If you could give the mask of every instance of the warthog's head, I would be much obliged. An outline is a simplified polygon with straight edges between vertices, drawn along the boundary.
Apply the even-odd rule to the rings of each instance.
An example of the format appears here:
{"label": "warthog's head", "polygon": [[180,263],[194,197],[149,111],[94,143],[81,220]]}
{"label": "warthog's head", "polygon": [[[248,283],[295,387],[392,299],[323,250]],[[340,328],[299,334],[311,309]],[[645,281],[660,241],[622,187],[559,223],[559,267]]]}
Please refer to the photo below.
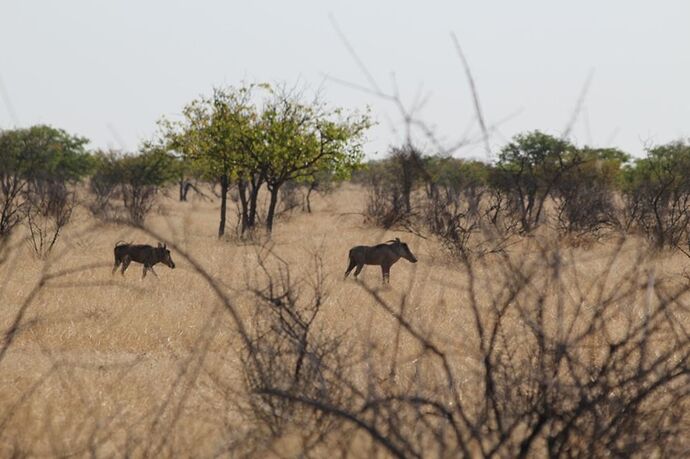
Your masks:
{"label": "warthog's head", "polygon": [[160,262],[166,265],[172,269],[175,269],[175,264],[172,259],[170,251],[167,248],[165,244],[158,243],[157,252],[158,258]]}
{"label": "warthog's head", "polygon": [[403,242],[398,238],[389,242],[394,242],[391,246],[396,253],[401,257],[415,264],[418,261],[409,248],[407,244]]}

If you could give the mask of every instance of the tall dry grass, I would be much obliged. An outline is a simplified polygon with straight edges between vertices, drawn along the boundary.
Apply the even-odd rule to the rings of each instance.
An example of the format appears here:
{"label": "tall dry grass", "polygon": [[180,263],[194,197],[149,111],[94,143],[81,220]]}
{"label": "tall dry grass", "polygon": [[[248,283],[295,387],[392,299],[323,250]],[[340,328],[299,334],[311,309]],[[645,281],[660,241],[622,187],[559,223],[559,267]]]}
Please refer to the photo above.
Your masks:
{"label": "tall dry grass", "polygon": [[[85,209],[78,208],[47,261],[35,258],[19,233],[0,268],[0,326],[7,348],[0,360],[0,455],[192,456],[241,455],[287,457],[324,454],[330,447],[355,457],[387,454],[386,448],[347,420],[333,416],[320,420],[325,438],[306,434],[296,424],[272,431],[257,427],[245,374],[248,342],[238,328],[238,320],[249,337],[265,331],[265,316],[254,291],[264,289],[269,279],[288,270],[295,290],[305,302],[314,296],[314,283],[319,282],[320,310],[311,326],[316,336],[338,338],[350,369],[346,379],[358,392],[387,393],[414,386],[428,389],[445,381],[437,366],[429,363],[421,336],[449,354],[461,398],[483,404],[481,348],[471,306],[494,304],[510,264],[543,263],[547,247],[558,249],[565,280],[552,295],[577,299],[586,308],[598,282],[607,271],[606,288],[614,291],[632,266],[639,274],[651,273],[678,295],[677,301],[685,306],[688,259],[680,253],[646,254],[641,240],[610,241],[585,247],[570,247],[545,234],[510,247],[508,254],[485,257],[470,270],[447,257],[440,243],[412,234],[379,230],[364,223],[365,191],[347,184],[334,193],[312,199],[313,214],[297,212],[281,217],[270,241],[217,240],[217,203],[193,200],[182,204],[166,197],[147,221],[148,231],[94,220]],[[421,262],[414,265],[401,261],[392,268],[390,287],[380,288],[380,270],[365,267],[361,283],[342,279],[350,246],[380,242],[401,236]],[[141,280],[141,265],[131,265],[125,276],[111,275],[112,249],[117,240],[155,243],[155,234],[169,243],[177,270],[158,265],[158,276]],[[518,311],[507,314],[503,342],[519,350],[526,333]],[[567,308],[563,314],[545,318],[545,327],[556,331],[562,318],[576,312]],[[617,315],[608,325],[613,335],[625,329],[625,315]],[[534,279],[525,291],[547,290],[547,279]],[[644,302],[632,302],[629,316],[642,318]],[[674,319],[687,330],[690,319],[680,308]],[[474,444],[466,452],[481,454],[483,446]],[[504,455],[516,453],[507,446],[494,454]],[[451,442],[445,456],[461,450]],[[607,345],[592,338],[588,348]],[[686,414],[676,422],[687,427],[689,420]],[[401,330],[401,316],[410,328]]]}

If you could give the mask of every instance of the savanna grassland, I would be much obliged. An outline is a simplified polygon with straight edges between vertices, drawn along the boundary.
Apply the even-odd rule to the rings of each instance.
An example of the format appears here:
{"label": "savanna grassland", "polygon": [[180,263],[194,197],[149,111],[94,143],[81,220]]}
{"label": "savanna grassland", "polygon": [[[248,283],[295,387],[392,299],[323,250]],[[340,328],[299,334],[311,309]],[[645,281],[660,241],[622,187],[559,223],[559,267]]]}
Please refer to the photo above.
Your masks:
{"label": "savanna grassland", "polygon": [[[592,437],[614,436],[609,450],[665,455],[688,454],[687,339],[688,326],[687,257],[677,251],[649,252],[643,238],[610,236],[583,245],[561,240],[547,228],[530,237],[515,237],[505,251],[468,262],[454,258],[433,238],[402,231],[377,229],[363,219],[367,191],[353,184],[344,184],[333,193],[314,197],[312,214],[297,210],[280,215],[270,239],[260,235],[250,240],[217,237],[218,202],[195,198],[186,203],[162,196],[143,229],[96,220],[85,208],[78,208],[46,260],[36,257],[17,231],[0,267],[0,329],[6,337],[0,362],[0,456],[189,456],[320,457],[331,451],[354,457],[398,455],[453,456],[462,451],[471,455],[546,455],[552,445],[565,438],[562,454],[586,454]],[[269,295],[276,309],[292,302],[288,296],[275,300],[289,285],[295,308],[319,307],[309,328],[306,367],[316,375],[289,386],[255,368],[280,370],[281,344],[264,337],[285,318],[260,297],[270,285],[280,292]],[[402,260],[392,268],[390,286],[381,287],[379,268],[366,267],[359,282],[342,278],[350,246],[383,242],[396,237],[406,241],[420,262],[414,265]],[[119,240],[146,243],[167,242],[177,269],[156,265],[157,275],[141,279],[141,265],[132,264],[125,275],[111,274],[114,244]],[[306,407],[274,406],[256,394],[278,388]],[[400,401],[439,399],[439,404],[390,405],[375,409],[373,400]],[[486,354],[494,356],[493,368],[501,368],[487,390]],[[643,442],[652,432],[660,432],[656,451]],[[571,422],[574,428],[559,438],[554,433]],[[543,420],[540,406],[560,417]],[[303,403],[310,394],[324,406]],[[627,438],[625,429],[642,437]]]}

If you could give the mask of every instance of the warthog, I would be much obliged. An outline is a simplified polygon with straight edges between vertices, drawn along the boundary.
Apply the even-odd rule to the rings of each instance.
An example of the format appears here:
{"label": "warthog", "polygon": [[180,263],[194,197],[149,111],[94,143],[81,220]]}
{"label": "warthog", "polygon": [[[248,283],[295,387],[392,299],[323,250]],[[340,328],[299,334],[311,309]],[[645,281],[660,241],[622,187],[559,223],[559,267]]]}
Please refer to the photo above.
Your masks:
{"label": "warthog", "polygon": [[146,276],[148,270],[158,277],[153,268],[156,263],[162,263],[174,270],[175,264],[172,259],[170,253],[165,244],[158,243],[158,246],[128,244],[123,242],[118,242],[114,249],[114,253],[115,263],[112,271],[113,275],[120,265],[122,265],[121,274],[123,275],[132,261],[144,264],[142,279]]}
{"label": "warthog", "polygon": [[382,270],[383,283],[389,282],[390,267],[402,257],[413,263],[417,263],[417,259],[411,252],[407,244],[397,239],[373,246],[357,246],[352,248],[349,252],[349,264],[345,274],[345,279],[356,265],[354,276],[357,277],[365,265],[380,265]]}

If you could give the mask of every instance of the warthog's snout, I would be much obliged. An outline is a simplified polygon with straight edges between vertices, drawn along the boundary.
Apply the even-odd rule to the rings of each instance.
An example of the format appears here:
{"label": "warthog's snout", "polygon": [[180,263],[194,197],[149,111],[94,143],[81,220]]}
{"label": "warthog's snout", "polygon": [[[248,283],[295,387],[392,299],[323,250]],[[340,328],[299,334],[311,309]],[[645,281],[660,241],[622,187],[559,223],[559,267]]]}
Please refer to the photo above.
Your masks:
{"label": "warthog's snout", "polygon": [[411,252],[404,255],[403,256],[405,259],[412,263],[417,263],[417,259]]}
{"label": "warthog's snout", "polygon": [[164,248],[165,252],[165,256],[162,261],[165,264],[170,268],[173,269],[175,268],[175,264],[172,259],[171,256],[170,251]]}

